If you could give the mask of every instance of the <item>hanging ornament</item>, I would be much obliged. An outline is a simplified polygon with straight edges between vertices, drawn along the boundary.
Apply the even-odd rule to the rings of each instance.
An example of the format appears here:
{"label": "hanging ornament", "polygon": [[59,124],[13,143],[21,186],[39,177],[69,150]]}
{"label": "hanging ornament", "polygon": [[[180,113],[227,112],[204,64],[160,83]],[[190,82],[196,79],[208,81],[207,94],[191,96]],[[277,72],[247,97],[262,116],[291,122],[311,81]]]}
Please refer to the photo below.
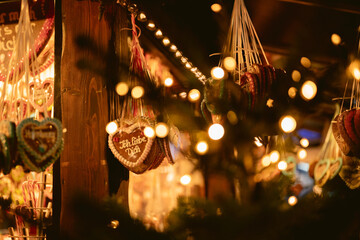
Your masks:
{"label": "hanging ornament", "polygon": [[[117,129],[109,134],[108,139],[109,147],[116,158],[130,171],[140,174],[148,170],[157,168],[163,161],[166,158],[169,163],[174,163],[170,151],[169,141],[167,136],[163,136],[162,138],[149,135],[149,129],[154,130],[156,123],[155,121],[156,115],[154,107],[147,103],[144,97],[144,89],[141,85],[150,83],[156,86],[160,85],[152,78],[149,73],[144,55],[138,39],[137,28],[135,24],[135,15],[131,14],[132,30],[131,59],[128,80],[128,86],[132,87],[131,95],[126,92],[123,96],[121,109],[117,111],[118,106],[115,103],[110,115],[115,118]],[[111,102],[116,103],[120,102],[119,96],[113,94],[113,98]],[[137,88],[142,90],[142,94],[135,94],[134,91]]]}

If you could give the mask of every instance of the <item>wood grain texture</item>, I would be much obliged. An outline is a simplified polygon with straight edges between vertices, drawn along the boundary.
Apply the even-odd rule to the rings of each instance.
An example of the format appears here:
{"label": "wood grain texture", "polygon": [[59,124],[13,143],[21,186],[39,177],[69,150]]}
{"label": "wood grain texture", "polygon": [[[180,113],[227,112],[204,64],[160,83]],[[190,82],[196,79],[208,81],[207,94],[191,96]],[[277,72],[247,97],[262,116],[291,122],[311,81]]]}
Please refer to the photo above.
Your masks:
{"label": "wood grain texture", "polygon": [[74,39],[80,35],[88,37],[97,45],[106,52],[108,48],[111,32],[105,20],[98,21],[98,10],[99,4],[95,2],[85,1],[62,0],[62,11],[64,28],[63,49],[63,54],[61,62],[61,77],[62,119],[63,127],[68,131],[64,134],[65,146],[60,161],[61,195],[61,205],[60,228],[71,235],[75,226],[69,205],[74,195],[81,193],[93,199],[99,200],[108,195],[108,172],[106,158],[106,136],[105,127],[108,121],[108,100],[105,85],[105,80],[89,71],[79,70],[76,66],[77,61],[81,59],[90,60],[101,67],[103,62],[92,49],[79,49],[76,45]]}

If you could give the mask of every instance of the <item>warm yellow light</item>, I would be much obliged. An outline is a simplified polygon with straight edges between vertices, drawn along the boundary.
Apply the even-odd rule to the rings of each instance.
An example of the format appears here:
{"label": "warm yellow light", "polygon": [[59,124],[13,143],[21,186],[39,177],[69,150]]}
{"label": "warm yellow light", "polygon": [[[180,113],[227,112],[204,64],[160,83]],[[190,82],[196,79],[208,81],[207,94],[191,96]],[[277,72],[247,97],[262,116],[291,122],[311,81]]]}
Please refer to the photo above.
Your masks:
{"label": "warm yellow light", "polygon": [[197,67],[193,67],[194,68],[190,68],[192,69],[190,70],[196,74],[198,74],[197,70],[198,72],[198,68]]}
{"label": "warm yellow light", "polygon": [[195,149],[198,154],[202,155],[206,154],[208,150],[208,146],[207,142],[203,141],[201,141],[197,143]]}
{"label": "warm yellow light", "polygon": [[307,151],[304,149],[302,149],[298,151],[297,155],[299,158],[300,159],[305,159],[307,155]]}
{"label": "warm yellow light", "polygon": [[145,22],[147,19],[146,14],[144,12],[140,12],[138,15],[138,20],[142,22]]}
{"label": "warm yellow light", "polygon": [[186,92],[182,92],[178,94],[180,95],[179,96],[184,99],[187,97],[187,93]]}
{"label": "warm yellow light", "polygon": [[108,134],[112,134],[116,132],[118,127],[116,122],[112,121],[113,122],[109,122],[106,126],[106,131]]}
{"label": "warm yellow light", "polygon": [[135,99],[141,98],[144,94],[144,92],[145,92],[143,87],[141,86],[137,86],[133,88],[131,92],[131,96]]}
{"label": "warm yellow light", "polygon": [[180,183],[183,185],[188,185],[191,181],[191,176],[189,175],[183,175],[180,179]]}
{"label": "warm yellow light", "polygon": [[148,29],[153,30],[155,30],[156,26],[154,23],[155,22],[149,21],[147,25]]}
{"label": "warm yellow light", "polygon": [[191,63],[187,62],[186,61],[185,67],[189,69],[192,67]]}
{"label": "warm yellow light", "polygon": [[177,49],[176,45],[172,44],[170,47],[170,51],[175,52],[177,51]]}
{"label": "warm yellow light", "polygon": [[254,140],[255,145],[258,147],[264,146],[263,145],[258,137],[255,137]]}
{"label": "warm yellow light", "polygon": [[208,132],[209,137],[214,140],[218,140],[222,138],[224,135],[225,131],[222,125],[215,123],[217,124],[213,124],[209,127]]}
{"label": "warm yellow light", "polygon": [[119,221],[117,220],[113,220],[111,221],[109,226],[114,229],[118,228],[119,224]]}
{"label": "warm yellow light", "polygon": [[185,64],[186,62],[187,64],[187,58],[185,57],[181,57],[181,62]]}
{"label": "warm yellow light", "polygon": [[309,140],[305,138],[302,138],[300,141],[300,145],[305,148],[309,146]]}
{"label": "warm yellow light", "polygon": [[161,122],[157,124],[156,123],[155,130],[156,136],[160,138],[164,138],[168,135],[169,131],[169,129],[168,125],[162,122]]}
{"label": "warm yellow light", "polygon": [[275,150],[271,152],[270,155],[270,160],[272,163],[276,163],[280,158],[280,153],[276,150]]}
{"label": "warm yellow light", "polygon": [[195,102],[199,100],[200,99],[200,95],[201,95],[199,90],[197,89],[193,89],[189,91],[188,98],[190,102]]}
{"label": "warm yellow light", "polygon": [[285,133],[289,133],[294,131],[296,129],[296,125],[297,125],[296,121],[293,117],[288,115],[289,116],[285,116],[280,119],[280,124],[281,128]]}
{"label": "warm yellow light", "polygon": [[165,37],[162,41],[164,45],[164,46],[168,46],[170,43],[170,42],[169,38]]}
{"label": "warm yellow light", "polygon": [[121,82],[117,84],[115,88],[116,91],[118,95],[123,96],[125,96],[128,92],[129,88],[127,83],[123,82]]}
{"label": "warm yellow light", "polygon": [[286,161],[283,160],[279,162],[277,166],[280,171],[283,171],[287,169],[287,165]]}
{"label": "warm yellow light", "polygon": [[297,70],[293,70],[292,75],[291,74],[293,81],[298,82],[300,81],[301,77],[301,73]]}
{"label": "warm yellow light", "polygon": [[182,57],[182,53],[180,51],[176,51],[175,53],[175,57],[180,58],[178,57]]}
{"label": "warm yellow light", "polygon": [[334,45],[339,45],[341,42],[341,37],[337,34],[335,33],[331,35],[331,40]]}
{"label": "warm yellow light", "polygon": [[262,157],[261,162],[262,166],[266,167],[270,165],[271,163],[270,157],[267,155],[266,155]]}
{"label": "warm yellow light", "polygon": [[288,94],[290,98],[295,98],[297,93],[297,89],[294,87],[290,87],[288,91]]}
{"label": "warm yellow light", "polygon": [[310,59],[306,57],[302,57],[300,60],[301,65],[305,67],[306,68],[310,68],[311,67],[311,63]]}
{"label": "warm yellow light", "polygon": [[222,6],[220,4],[216,3],[215,3],[211,5],[211,10],[216,13],[220,12],[222,10]]}
{"label": "warm yellow light", "polygon": [[220,67],[214,67],[213,69],[212,67],[211,74],[213,78],[218,80],[222,79],[225,75],[225,74],[224,70]]}
{"label": "warm yellow light", "polygon": [[359,68],[355,67],[353,71],[353,75],[356,80],[360,80],[360,72]]}
{"label": "warm yellow light", "polygon": [[316,96],[317,92],[317,88],[316,84],[312,81],[305,81],[301,88],[301,95],[304,100],[308,101],[312,99]]}
{"label": "warm yellow light", "polygon": [[228,111],[227,116],[227,118],[230,124],[235,125],[238,123],[238,119],[237,114],[233,111]]}
{"label": "warm yellow light", "polygon": [[293,196],[290,196],[288,199],[288,203],[291,207],[292,206],[296,205],[298,201],[297,197]]}
{"label": "warm yellow light", "polygon": [[145,136],[149,138],[153,138],[155,135],[155,131],[152,127],[146,126],[148,127],[145,127],[143,131]]}
{"label": "warm yellow light", "polygon": [[166,87],[169,87],[173,85],[173,79],[170,77],[169,77],[165,79],[164,84]]}
{"label": "warm yellow light", "polygon": [[224,58],[223,62],[224,68],[228,71],[234,71],[236,67],[236,62],[234,58],[232,57],[228,57]]}
{"label": "warm yellow light", "polygon": [[155,36],[158,38],[161,38],[163,35],[162,31],[159,29],[155,32]]}

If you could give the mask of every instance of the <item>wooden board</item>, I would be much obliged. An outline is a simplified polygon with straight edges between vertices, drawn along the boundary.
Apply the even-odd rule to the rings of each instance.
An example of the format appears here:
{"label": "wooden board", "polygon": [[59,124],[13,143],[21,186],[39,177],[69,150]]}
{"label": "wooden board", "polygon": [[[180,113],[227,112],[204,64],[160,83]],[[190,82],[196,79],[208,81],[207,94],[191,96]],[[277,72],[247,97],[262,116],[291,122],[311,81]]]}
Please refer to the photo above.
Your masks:
{"label": "wooden board", "polygon": [[81,193],[93,199],[101,199],[108,195],[108,172],[106,158],[106,143],[107,135],[105,131],[105,127],[108,121],[108,106],[107,93],[105,87],[105,80],[90,71],[79,70],[76,66],[77,60],[82,59],[93,60],[99,67],[103,63],[91,49],[79,50],[74,41],[77,36],[82,35],[89,37],[103,50],[107,51],[111,34],[110,29],[105,20],[98,21],[99,3],[87,1],[62,0],[62,12],[64,28],[63,49],[63,54],[61,62],[61,94],[62,104],[61,108],[63,128],[67,130],[64,135],[65,145],[60,161],[61,199],[61,206],[60,229],[72,235],[75,225],[69,205],[74,195]]}

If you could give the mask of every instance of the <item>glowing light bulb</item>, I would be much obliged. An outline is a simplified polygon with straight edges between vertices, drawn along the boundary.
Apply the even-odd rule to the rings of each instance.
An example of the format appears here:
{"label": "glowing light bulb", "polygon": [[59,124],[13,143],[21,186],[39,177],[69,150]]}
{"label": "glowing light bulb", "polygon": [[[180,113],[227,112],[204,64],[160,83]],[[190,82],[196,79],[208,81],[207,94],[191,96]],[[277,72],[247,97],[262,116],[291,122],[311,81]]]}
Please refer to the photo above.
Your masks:
{"label": "glowing light bulb", "polygon": [[173,43],[170,47],[170,51],[175,52],[177,51],[177,48]]}
{"label": "glowing light bulb", "polygon": [[128,84],[125,83],[125,82],[121,82],[117,84],[115,88],[116,91],[118,95],[123,96],[125,96],[128,92],[129,89]]}
{"label": "glowing light bulb", "polygon": [[199,90],[197,89],[193,89],[189,91],[188,98],[190,102],[195,102],[199,100],[200,99],[200,95],[201,95]]}
{"label": "glowing light bulb", "polygon": [[225,58],[224,58],[223,62],[224,68],[228,71],[234,71],[236,67],[236,60],[232,57],[227,57]]}
{"label": "glowing light bulb", "polygon": [[220,12],[222,10],[222,6],[220,4],[216,3],[215,3],[211,5],[211,10],[216,13]]}
{"label": "glowing light bulb", "polygon": [[155,36],[158,38],[161,38],[163,35],[162,31],[159,29],[155,32]]}
{"label": "glowing light bulb", "polygon": [[146,126],[148,127],[145,127],[143,131],[145,136],[149,138],[153,138],[155,135],[155,131],[152,127]]}
{"label": "glowing light bulb", "polygon": [[288,94],[290,98],[295,98],[297,93],[297,89],[294,87],[290,87],[288,91]]}
{"label": "glowing light bulb", "polygon": [[258,137],[255,137],[254,140],[255,145],[258,147],[264,146],[263,145]]}
{"label": "glowing light bulb", "polygon": [[305,148],[309,146],[309,140],[305,138],[302,138],[300,141],[300,145]]}
{"label": "glowing light bulb", "polygon": [[310,59],[306,57],[302,57],[300,60],[301,65],[306,68],[310,68],[311,67],[311,63]]}
{"label": "glowing light bulb", "polygon": [[353,71],[353,75],[356,80],[360,80],[360,72],[359,68],[355,67]]}
{"label": "glowing light bulb", "polygon": [[290,196],[288,199],[288,204],[291,206],[293,206],[297,204],[298,200],[295,196]]}
{"label": "glowing light bulb", "polygon": [[292,75],[291,74],[293,81],[298,82],[300,81],[301,77],[301,73],[297,70],[293,70]]}
{"label": "glowing light bulb", "polygon": [[301,88],[301,95],[304,100],[308,101],[312,99],[316,96],[317,92],[317,87],[315,83],[311,81],[305,81]]}
{"label": "glowing light bulb", "polygon": [[181,57],[181,62],[185,64],[186,62],[187,64],[187,58],[185,57]]}
{"label": "glowing light bulb", "polygon": [[145,22],[147,19],[146,14],[144,12],[140,12],[138,15],[138,18],[137,19],[142,22]]}
{"label": "glowing light bulb", "polygon": [[112,134],[116,132],[118,128],[117,123],[113,121],[111,122],[109,122],[106,126],[106,131],[108,134]]}
{"label": "glowing light bulb", "polygon": [[302,149],[298,151],[297,156],[301,159],[305,159],[307,155],[307,151],[304,149]]}
{"label": "glowing light bulb", "polygon": [[170,43],[170,42],[169,38],[165,37],[165,39],[164,37],[162,41],[164,45],[164,46],[168,46]]}
{"label": "glowing light bulb", "polygon": [[267,155],[266,155],[262,157],[261,162],[262,166],[266,167],[270,165],[271,163],[270,157]]}
{"label": "glowing light bulb", "polygon": [[197,70],[198,72],[198,68],[197,67],[193,67],[194,68],[190,68],[192,69],[190,70],[196,74],[198,74]]}
{"label": "glowing light bulb", "polygon": [[169,87],[173,85],[173,79],[170,77],[169,77],[165,79],[164,84],[166,87]]}
{"label": "glowing light bulb", "polygon": [[184,99],[187,97],[187,93],[186,92],[182,92],[178,94],[180,95],[179,96]]}
{"label": "glowing light bulb", "polygon": [[199,154],[202,155],[206,154],[208,150],[208,146],[207,142],[203,141],[201,141],[197,143],[195,147],[195,151]]}
{"label": "glowing light bulb", "polygon": [[225,131],[222,125],[215,123],[217,124],[212,124],[209,128],[208,133],[209,137],[214,140],[218,140],[222,138],[224,135]]}
{"label": "glowing light bulb", "polygon": [[192,67],[191,63],[187,62],[186,61],[185,67],[189,69]]}
{"label": "glowing light bulb", "polygon": [[212,67],[211,74],[213,78],[218,80],[222,79],[225,75],[225,73],[223,69],[219,67],[214,67],[213,69]]}
{"label": "glowing light bulb", "polygon": [[144,94],[144,92],[145,92],[143,87],[141,86],[137,86],[133,88],[131,92],[131,96],[135,99],[141,98]]}
{"label": "glowing light bulb", "polygon": [[280,171],[283,171],[287,169],[287,165],[286,161],[283,160],[279,162],[277,166]]}
{"label": "glowing light bulb", "polygon": [[175,53],[175,57],[179,58],[182,57],[182,53],[180,51],[176,51]]}
{"label": "glowing light bulb", "polygon": [[180,183],[183,185],[188,185],[191,181],[191,176],[189,175],[183,175],[180,179]]}
{"label": "glowing light bulb", "polygon": [[276,150],[275,150],[271,152],[270,155],[270,160],[272,163],[276,163],[280,158],[280,153]]}
{"label": "glowing light bulb", "polygon": [[341,37],[337,34],[335,33],[331,35],[331,40],[334,45],[339,45],[341,42]]}
{"label": "glowing light bulb", "polygon": [[162,122],[161,122],[157,124],[156,123],[155,130],[156,136],[160,138],[164,138],[168,135],[169,131],[169,129],[168,125]]}
{"label": "glowing light bulb", "polygon": [[281,128],[285,133],[289,133],[294,131],[296,129],[296,125],[297,125],[296,121],[293,117],[288,115],[289,116],[284,116],[284,117],[280,119],[280,124]]}
{"label": "glowing light bulb", "polygon": [[155,30],[156,26],[154,23],[155,22],[149,21],[147,25],[147,28],[150,30]]}
{"label": "glowing light bulb", "polygon": [[114,229],[118,228],[119,224],[119,221],[117,220],[112,220],[109,225],[110,227]]}

